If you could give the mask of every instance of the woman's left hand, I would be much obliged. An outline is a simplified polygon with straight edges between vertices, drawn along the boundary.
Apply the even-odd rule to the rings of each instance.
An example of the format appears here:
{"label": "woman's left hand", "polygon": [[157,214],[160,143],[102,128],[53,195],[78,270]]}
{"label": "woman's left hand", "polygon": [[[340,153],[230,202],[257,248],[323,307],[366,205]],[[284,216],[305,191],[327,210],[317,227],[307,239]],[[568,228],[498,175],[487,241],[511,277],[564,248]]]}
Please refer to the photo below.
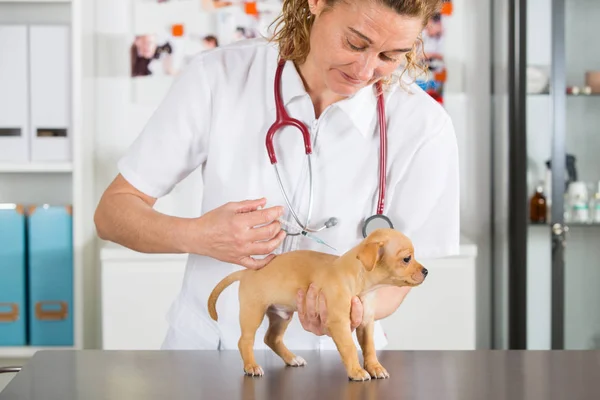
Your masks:
{"label": "woman's left hand", "polygon": [[[326,328],[327,314],[327,309],[325,295],[311,284],[307,292],[299,290],[297,294],[297,299],[298,315],[301,323],[304,329],[318,336],[326,335],[331,336]],[[359,298],[355,296],[352,300],[350,315],[350,329],[352,333],[361,323],[363,316],[363,308],[362,303]]]}

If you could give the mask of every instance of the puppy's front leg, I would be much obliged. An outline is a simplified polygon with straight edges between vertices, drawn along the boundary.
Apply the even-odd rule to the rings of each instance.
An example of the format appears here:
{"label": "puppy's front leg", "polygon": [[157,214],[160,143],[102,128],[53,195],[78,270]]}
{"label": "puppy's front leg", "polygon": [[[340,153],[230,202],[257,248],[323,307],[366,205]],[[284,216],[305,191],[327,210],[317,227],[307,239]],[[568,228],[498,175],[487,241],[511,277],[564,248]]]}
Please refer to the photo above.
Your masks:
{"label": "puppy's front leg", "polygon": [[374,343],[374,328],[375,302],[376,298],[375,292],[362,296],[361,300],[363,304],[363,320],[360,326],[357,327],[357,338],[363,353],[364,363],[364,367],[373,378],[388,378],[389,374],[379,362],[376,353]]}
{"label": "puppy's front leg", "polygon": [[347,371],[348,376],[350,379],[359,381],[370,380],[370,375],[366,370],[361,367],[359,360],[356,346],[355,346],[350,328],[350,321],[349,314],[345,317],[332,316],[328,317],[327,328],[336,345]]}
{"label": "puppy's front leg", "polygon": [[374,319],[372,318],[366,321],[363,318],[363,322],[357,329],[357,337],[363,353],[364,363],[364,367],[371,377],[376,378],[388,378],[389,374],[383,366],[378,362],[374,344]]}

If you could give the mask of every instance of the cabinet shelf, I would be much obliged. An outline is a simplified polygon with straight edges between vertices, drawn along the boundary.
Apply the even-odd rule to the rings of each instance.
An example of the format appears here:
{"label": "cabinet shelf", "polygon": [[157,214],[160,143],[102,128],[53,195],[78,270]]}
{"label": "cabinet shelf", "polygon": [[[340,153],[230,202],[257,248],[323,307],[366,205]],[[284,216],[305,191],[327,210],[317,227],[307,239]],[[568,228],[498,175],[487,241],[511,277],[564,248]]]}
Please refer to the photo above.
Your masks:
{"label": "cabinet shelf", "polygon": [[[586,98],[584,97],[593,98],[600,98],[600,93],[596,93],[584,94],[582,93],[578,94],[566,93],[566,96],[570,98]],[[529,93],[526,95],[531,96],[550,96],[550,92],[543,92],[539,93]]]}
{"label": "cabinet shelf", "polygon": [[[582,223],[576,222],[578,223],[572,222],[573,223],[566,222],[563,224],[569,228],[580,227],[600,228],[600,223]],[[539,227],[550,228],[552,224],[548,223],[529,223],[530,226],[535,227]]]}
{"label": "cabinet shelf", "polygon": [[4,347],[0,346],[0,359],[11,359],[28,358],[34,355],[37,351],[48,350],[70,350],[75,349],[75,347],[55,346],[21,346],[9,347],[11,346]]}
{"label": "cabinet shelf", "polygon": [[0,163],[0,173],[67,173],[72,172],[73,168],[72,163]]}

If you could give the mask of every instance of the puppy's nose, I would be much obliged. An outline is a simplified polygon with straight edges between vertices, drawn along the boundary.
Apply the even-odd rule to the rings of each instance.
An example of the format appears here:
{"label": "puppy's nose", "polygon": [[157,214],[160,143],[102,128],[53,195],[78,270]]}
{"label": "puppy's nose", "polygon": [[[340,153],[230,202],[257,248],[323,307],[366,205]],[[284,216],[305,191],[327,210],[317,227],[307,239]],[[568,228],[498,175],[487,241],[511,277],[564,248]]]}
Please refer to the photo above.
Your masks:
{"label": "puppy's nose", "polygon": [[425,278],[428,274],[428,270],[427,269],[423,267],[422,269],[422,273]]}

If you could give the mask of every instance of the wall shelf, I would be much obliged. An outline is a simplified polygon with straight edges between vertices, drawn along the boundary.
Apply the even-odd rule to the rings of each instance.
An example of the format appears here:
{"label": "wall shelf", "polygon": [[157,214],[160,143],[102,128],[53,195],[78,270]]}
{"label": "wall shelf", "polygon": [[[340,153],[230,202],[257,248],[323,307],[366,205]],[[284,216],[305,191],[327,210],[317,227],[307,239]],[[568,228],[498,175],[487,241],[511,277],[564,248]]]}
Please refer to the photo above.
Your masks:
{"label": "wall shelf", "polygon": [[87,133],[94,131],[93,113],[87,105],[94,100],[94,85],[84,85],[84,66],[89,65],[90,53],[84,50],[93,48],[94,3],[86,0],[0,0],[0,23],[4,24],[33,26],[38,25],[67,26],[69,34],[67,46],[68,60],[62,60],[69,72],[67,85],[68,95],[67,126],[70,137],[70,162],[0,162],[0,202],[27,204],[59,204],[72,206],[73,252],[73,263],[72,300],[73,346],[0,346],[0,359],[28,358],[40,350],[76,350],[96,347],[95,295],[96,291],[94,276],[96,258],[94,242],[96,237],[93,221],[90,217],[94,211],[94,135]]}
{"label": "wall shelf", "polygon": [[0,173],[67,173],[72,172],[73,168],[72,163],[4,163],[0,162]]}

